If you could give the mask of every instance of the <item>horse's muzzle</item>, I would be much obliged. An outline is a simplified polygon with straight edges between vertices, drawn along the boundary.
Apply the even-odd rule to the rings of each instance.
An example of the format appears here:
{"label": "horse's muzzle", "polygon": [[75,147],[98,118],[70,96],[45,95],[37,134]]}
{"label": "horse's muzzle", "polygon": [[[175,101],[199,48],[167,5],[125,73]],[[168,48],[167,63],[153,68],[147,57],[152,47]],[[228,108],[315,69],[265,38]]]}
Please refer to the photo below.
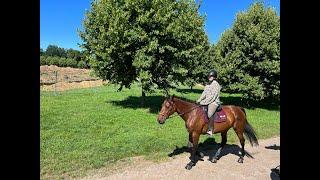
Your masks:
{"label": "horse's muzzle", "polygon": [[164,124],[166,119],[165,117],[161,116],[160,115],[157,119],[158,123],[160,124]]}

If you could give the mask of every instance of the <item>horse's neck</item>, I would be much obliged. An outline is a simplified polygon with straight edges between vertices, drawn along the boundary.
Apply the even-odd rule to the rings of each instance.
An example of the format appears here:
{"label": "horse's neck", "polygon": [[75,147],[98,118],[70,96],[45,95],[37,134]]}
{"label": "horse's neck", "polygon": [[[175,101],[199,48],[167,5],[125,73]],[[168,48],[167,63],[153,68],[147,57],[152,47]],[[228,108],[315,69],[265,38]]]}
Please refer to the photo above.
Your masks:
{"label": "horse's neck", "polygon": [[[188,118],[188,113],[185,113],[191,110],[195,105],[192,103],[188,102],[175,98],[175,100],[176,110],[178,114],[182,114],[181,117],[186,121]],[[184,113],[186,114],[183,114]]]}

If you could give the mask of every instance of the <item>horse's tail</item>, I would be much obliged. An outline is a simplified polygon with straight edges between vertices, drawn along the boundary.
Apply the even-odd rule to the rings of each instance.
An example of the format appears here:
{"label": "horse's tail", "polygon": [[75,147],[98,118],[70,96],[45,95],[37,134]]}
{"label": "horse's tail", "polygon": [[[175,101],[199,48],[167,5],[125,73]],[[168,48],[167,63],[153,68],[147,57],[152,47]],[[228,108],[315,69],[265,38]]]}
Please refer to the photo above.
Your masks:
{"label": "horse's tail", "polygon": [[[246,137],[247,137],[252,147],[253,146],[258,146],[259,144],[257,139],[256,134],[253,128],[249,123],[247,120],[247,118],[245,117],[245,122],[244,133]],[[244,108],[240,107],[240,108],[245,114],[245,116],[246,116],[246,113]]]}
{"label": "horse's tail", "polygon": [[257,146],[259,145],[258,142],[255,131],[254,130],[250,124],[249,125],[248,121],[245,122],[244,132],[245,136],[249,139],[251,146]]}
{"label": "horse's tail", "polygon": [[239,108],[244,112],[245,116],[246,114],[246,112],[244,108],[242,107]]}

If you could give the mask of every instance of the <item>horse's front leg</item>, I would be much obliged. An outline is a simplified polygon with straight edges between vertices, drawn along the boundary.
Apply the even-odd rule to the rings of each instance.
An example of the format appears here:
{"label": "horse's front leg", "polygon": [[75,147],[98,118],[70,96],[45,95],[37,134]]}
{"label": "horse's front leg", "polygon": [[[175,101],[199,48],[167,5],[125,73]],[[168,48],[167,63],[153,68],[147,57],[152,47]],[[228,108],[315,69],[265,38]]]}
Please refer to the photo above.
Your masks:
{"label": "horse's front leg", "polygon": [[[189,151],[192,152],[189,150],[192,150],[193,144],[193,142],[192,133],[189,133],[189,138],[187,146]],[[196,153],[196,154],[200,156],[200,158],[203,158],[204,156],[205,155],[201,152],[197,150]]]}
{"label": "horse's front leg", "polygon": [[[191,152],[192,151],[193,143],[192,133],[189,133],[189,139],[187,145],[189,151]],[[200,156],[200,158],[203,158],[204,156],[205,155],[201,152],[197,150],[196,153],[196,155]]]}
{"label": "horse's front leg", "polygon": [[189,138],[187,146],[188,148],[192,148],[193,146],[193,144],[192,133],[189,133]]}
{"label": "horse's front leg", "polygon": [[192,135],[193,145],[191,153],[191,161],[187,164],[185,168],[189,170],[194,166],[195,166],[195,165],[197,161],[197,159],[196,154],[197,156],[198,143],[200,134],[199,133],[193,132]]}

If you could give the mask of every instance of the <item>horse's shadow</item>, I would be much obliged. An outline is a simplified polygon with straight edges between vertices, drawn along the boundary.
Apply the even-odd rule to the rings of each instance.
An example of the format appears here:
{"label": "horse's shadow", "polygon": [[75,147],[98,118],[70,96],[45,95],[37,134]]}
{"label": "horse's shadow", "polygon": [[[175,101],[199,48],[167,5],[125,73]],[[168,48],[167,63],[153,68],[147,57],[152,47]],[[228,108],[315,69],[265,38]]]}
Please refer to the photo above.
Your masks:
{"label": "horse's shadow", "polygon": [[[273,168],[271,169],[270,178],[273,180],[279,180],[280,178],[280,165],[275,168]],[[275,144],[270,146],[265,146],[266,149],[279,150],[280,150],[280,146]]]}
{"label": "horse's shadow", "polygon": [[271,146],[266,146],[265,148],[267,149],[280,150],[280,146],[279,146],[275,144]]}
{"label": "horse's shadow", "polygon": [[[220,145],[220,143],[217,143],[214,138],[207,138],[203,143],[199,143],[198,148],[198,152],[204,153],[203,154],[205,158],[207,156],[209,160],[212,160]],[[229,155],[227,154],[232,154],[237,156],[240,157],[240,153],[241,149],[238,145],[234,144],[226,144],[220,154],[219,159],[224,156]],[[171,157],[187,152],[191,152],[191,148],[186,147],[188,146],[178,147],[176,145],[176,149],[174,149],[170,154],[169,152],[168,156]],[[246,151],[245,150],[245,155],[250,158],[253,158],[253,156],[249,153]],[[204,159],[199,158],[199,160],[201,160],[202,161]]]}
{"label": "horse's shadow", "polygon": [[275,168],[271,169],[270,178],[273,180],[280,180],[280,165]]}

